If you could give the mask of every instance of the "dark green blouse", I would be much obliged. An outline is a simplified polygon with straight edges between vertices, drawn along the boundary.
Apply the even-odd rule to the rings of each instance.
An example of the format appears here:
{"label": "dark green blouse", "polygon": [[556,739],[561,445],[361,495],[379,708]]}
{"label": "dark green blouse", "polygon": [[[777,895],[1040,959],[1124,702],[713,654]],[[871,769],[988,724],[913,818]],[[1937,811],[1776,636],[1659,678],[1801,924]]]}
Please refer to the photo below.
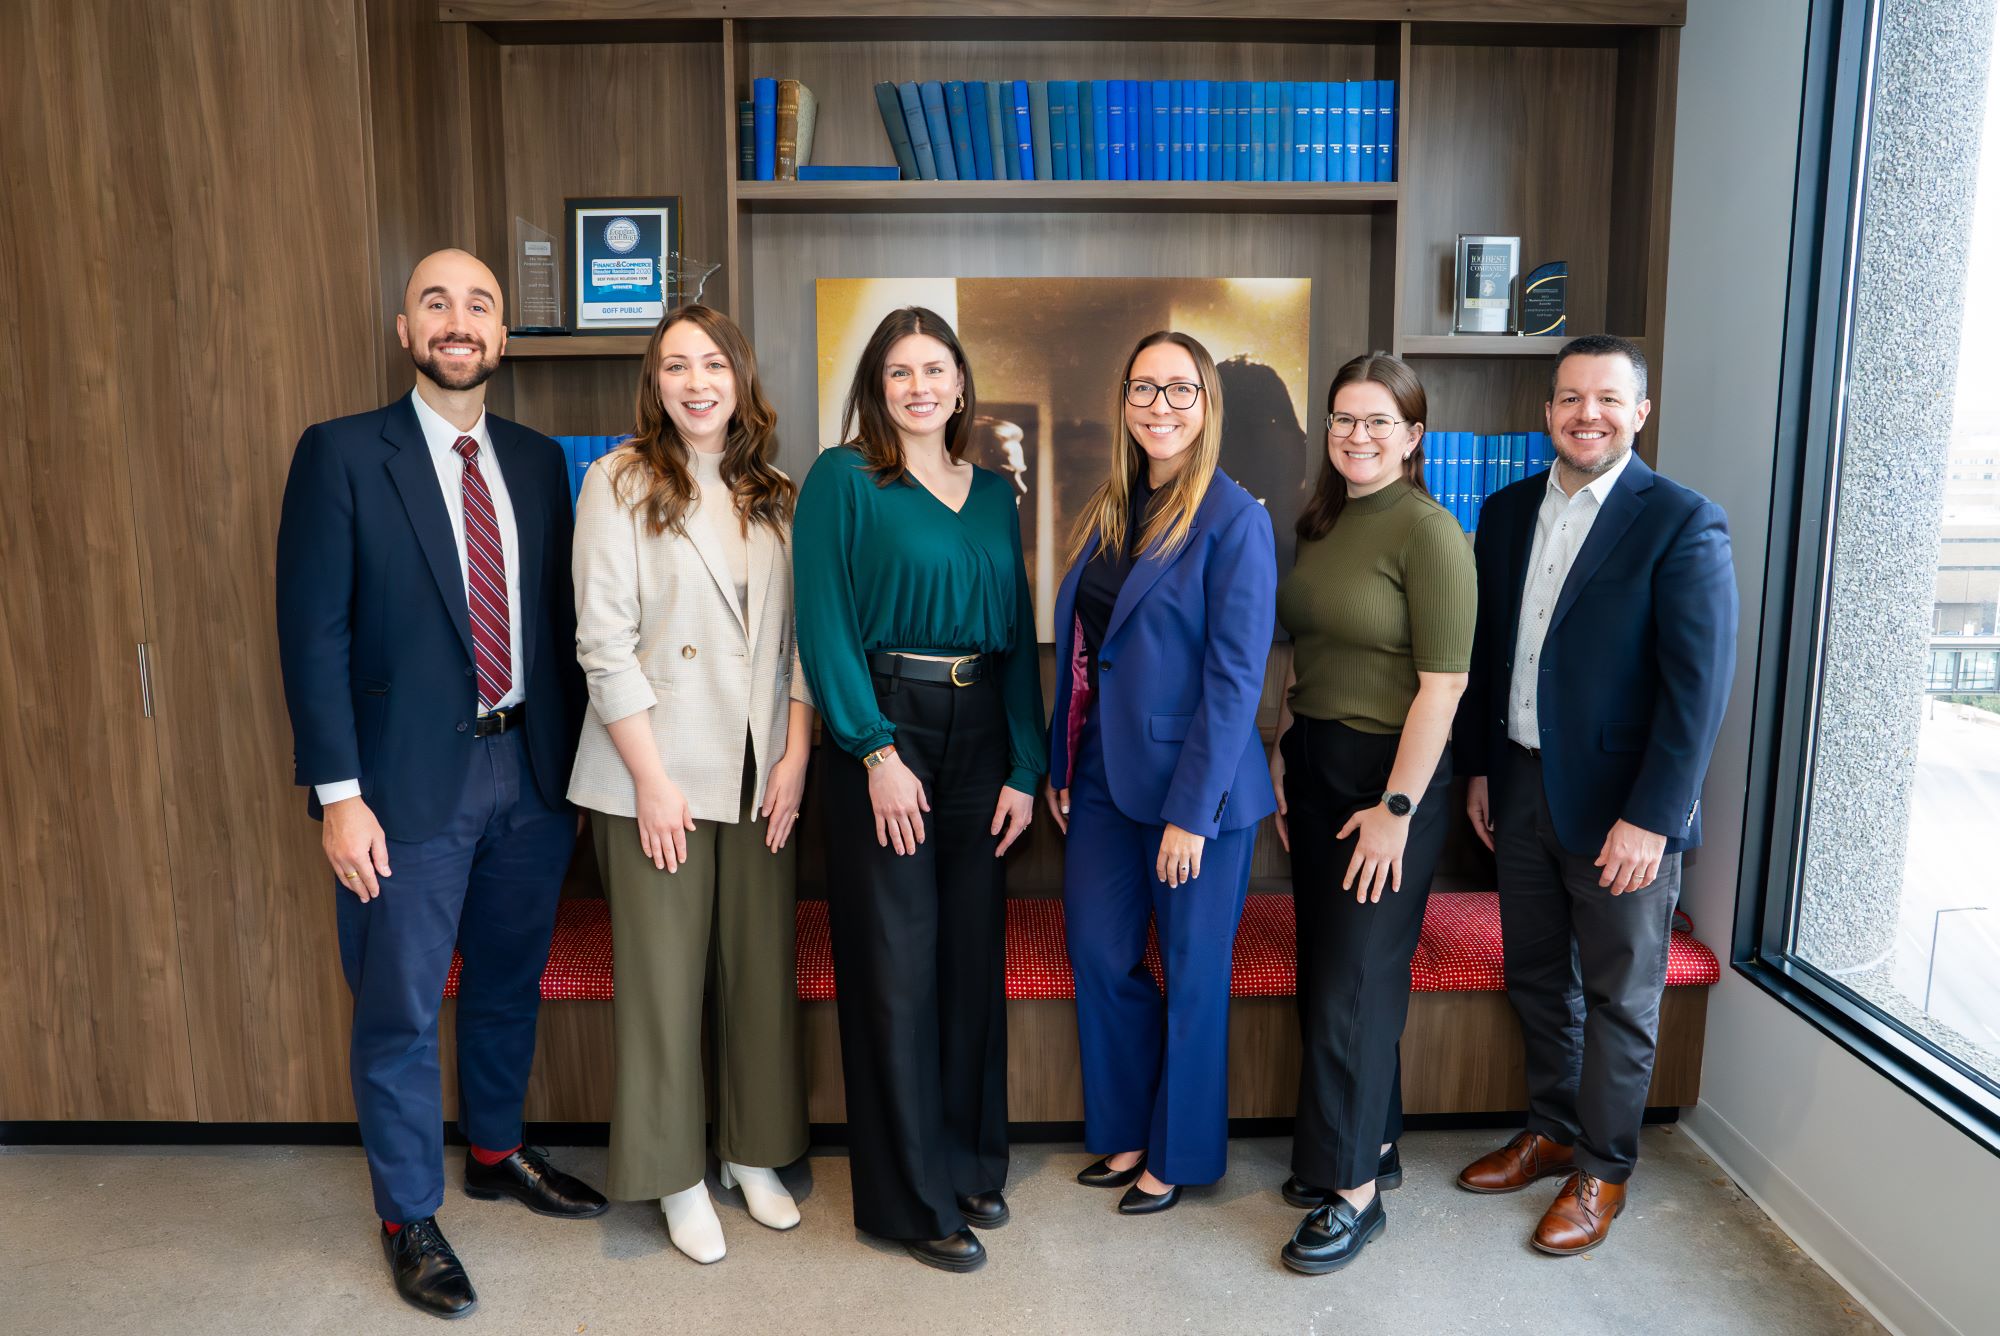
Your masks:
{"label": "dark green blouse", "polygon": [[968,499],[956,514],[911,476],[881,487],[855,447],[844,446],[822,452],[801,489],[793,530],[798,651],[812,694],[830,735],[842,749],[857,758],[893,741],[894,727],[877,705],[866,655],[875,652],[978,653],[992,657],[1005,702],[1010,748],[1008,787],[1032,794],[1048,764],[1032,598],[1026,578],[1014,489],[999,476],[976,467]]}

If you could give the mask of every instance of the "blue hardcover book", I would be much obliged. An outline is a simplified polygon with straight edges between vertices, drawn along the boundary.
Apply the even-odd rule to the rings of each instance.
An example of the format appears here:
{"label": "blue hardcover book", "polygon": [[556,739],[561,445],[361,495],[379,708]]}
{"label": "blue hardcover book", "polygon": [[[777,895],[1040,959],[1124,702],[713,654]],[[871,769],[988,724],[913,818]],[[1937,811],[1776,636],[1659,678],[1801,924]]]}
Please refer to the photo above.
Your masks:
{"label": "blue hardcover book", "polygon": [[896,84],[883,82],[875,85],[875,91],[881,116],[900,170],[905,179],[919,179],[920,174],[911,145]]}
{"label": "blue hardcover book", "polygon": [[1184,142],[1184,111],[1182,105],[1182,80],[1167,80],[1165,84],[1167,92],[1165,168],[1162,172],[1162,179],[1171,180],[1184,180],[1183,164]]}
{"label": "blue hardcover book", "polygon": [[869,165],[799,164],[797,180],[805,181],[863,180],[874,181],[891,181],[899,179],[900,169],[892,165]]}
{"label": "blue hardcover book", "polygon": [[922,108],[920,90],[914,82],[905,82],[898,85],[898,98],[904,115],[907,134],[918,170],[918,179],[929,180],[937,179],[934,155],[929,141],[928,124]]}
{"label": "blue hardcover book", "polygon": [[1440,442],[1441,433],[1431,433],[1424,438],[1425,454],[1422,471],[1422,479],[1425,489],[1435,500],[1439,490],[1437,475],[1438,460],[1435,452]]}
{"label": "blue hardcover book", "polygon": [[1238,84],[1234,81],[1224,81],[1216,85],[1215,96],[1220,112],[1218,137],[1212,150],[1217,156],[1217,180],[1236,181],[1237,155],[1236,125]]}
{"label": "blue hardcover book", "polygon": [[1102,177],[1096,172],[1096,157],[1098,134],[1096,115],[1093,103],[1092,81],[1077,81],[1077,102],[1079,122],[1079,180],[1098,180]]}
{"label": "blue hardcover book", "polygon": [[1364,182],[1379,181],[1377,161],[1378,147],[1375,131],[1377,86],[1375,81],[1361,81],[1359,85],[1361,122],[1357,137],[1362,155],[1357,177]]}
{"label": "blue hardcover book", "polygon": [[1448,438],[1447,466],[1448,470],[1447,485],[1451,511],[1462,529],[1470,532],[1466,457],[1469,433],[1451,432]]}
{"label": "blue hardcover book", "polygon": [[1173,179],[1170,134],[1171,108],[1171,80],[1154,80],[1153,85],[1153,104],[1149,133],[1153,143],[1154,179],[1164,181]]}
{"label": "blue hardcover book", "polygon": [[755,125],[754,102],[750,100],[738,101],[737,143],[738,155],[737,180],[755,180]]}
{"label": "blue hardcover book", "polygon": [[1205,94],[1209,119],[1208,148],[1211,180],[1222,181],[1229,179],[1226,175],[1226,153],[1230,131],[1229,107],[1227,96],[1229,85],[1223,81],[1208,81]]}
{"label": "blue hardcover book", "polygon": [[1308,83],[1295,83],[1286,85],[1291,91],[1291,118],[1287,127],[1288,138],[1288,180],[1309,182],[1311,178],[1311,127],[1312,85]]}
{"label": "blue hardcover book", "polygon": [[963,81],[947,81],[944,85],[948,127],[953,145],[953,160],[960,180],[979,180],[971,133],[969,113]]}
{"label": "blue hardcover book", "polygon": [[1263,129],[1265,86],[1262,82],[1250,82],[1248,86],[1248,107],[1245,116],[1243,153],[1248,159],[1244,180],[1265,181]]}
{"label": "blue hardcover book", "polygon": [[1139,80],[1127,80],[1122,83],[1127,180],[1144,180],[1141,147],[1140,91],[1142,84]]}
{"label": "blue hardcover book", "polygon": [[1280,84],[1280,95],[1277,145],[1280,153],[1274,179],[1289,181],[1296,181],[1295,130],[1297,84],[1288,81]]}
{"label": "blue hardcover book", "polygon": [[1105,136],[1107,152],[1105,180],[1124,181],[1129,179],[1126,148],[1126,111],[1125,102],[1128,84],[1127,80],[1110,80],[1105,83]]}
{"label": "blue hardcover book", "polygon": [[944,87],[940,81],[928,81],[919,86],[923,109],[938,180],[961,180],[956,162]]}
{"label": "blue hardcover book", "polygon": [[1048,137],[1048,158],[1051,174],[1049,179],[1069,180],[1068,122],[1064,97],[1064,81],[1053,80],[1046,83],[1046,94]]}
{"label": "blue hardcover book", "polygon": [[754,171],[756,180],[767,181],[775,179],[776,109],[776,78],[759,77],[753,80]]}
{"label": "blue hardcover book", "polygon": [[1377,149],[1376,168],[1378,181],[1389,182],[1396,180],[1395,161],[1395,104],[1397,83],[1393,80],[1377,81],[1377,94],[1375,126]]}
{"label": "blue hardcover book", "polygon": [[1012,109],[1013,149],[1016,166],[1015,180],[1035,180],[1033,143],[1031,91],[1027,82],[1017,80],[1012,83]]}
{"label": "blue hardcover book", "polygon": [[1111,97],[1107,80],[1093,80],[1090,85],[1091,91],[1092,123],[1094,128],[1093,149],[1093,179],[1111,181],[1110,152],[1112,129],[1110,123]]}
{"label": "blue hardcover book", "polygon": [[1014,180],[1016,173],[1015,157],[1011,150],[1011,85],[1004,80],[987,84],[988,117],[989,125],[988,135],[993,180]]}
{"label": "blue hardcover book", "polygon": [[1080,81],[1064,81],[1064,113],[1067,131],[1066,135],[1068,180],[1085,180],[1083,168],[1082,110],[1087,98],[1087,91]]}
{"label": "blue hardcover book", "polygon": [[1353,179],[1346,174],[1346,129],[1347,121],[1344,92],[1346,85],[1342,83],[1329,83],[1328,90],[1327,132],[1327,180],[1332,183]]}
{"label": "blue hardcover book", "polygon": [[1345,127],[1345,143],[1342,180],[1353,182],[1366,180],[1361,174],[1362,164],[1360,136],[1362,125],[1362,83],[1349,81],[1344,87]]}
{"label": "blue hardcover book", "polygon": [[1196,155],[1194,179],[1202,181],[1214,181],[1218,176],[1219,156],[1215,139],[1215,127],[1218,122],[1218,109],[1214,104],[1216,85],[1212,80],[1194,81]]}
{"label": "blue hardcover book", "polygon": [[1152,128],[1154,84],[1149,80],[1134,81],[1136,88],[1135,115],[1129,119],[1137,142],[1139,171],[1137,179],[1150,181],[1159,179],[1153,146]]}
{"label": "blue hardcover book", "polygon": [[982,81],[968,81],[963,85],[976,175],[978,180],[995,180],[1001,175],[995,171],[990,128],[987,84]]}
{"label": "blue hardcover book", "polygon": [[1319,81],[1312,84],[1311,144],[1311,180],[1315,182],[1329,181],[1327,149],[1329,82]]}
{"label": "blue hardcover book", "polygon": [[1048,81],[1038,81],[1027,83],[1032,135],[1033,180],[1054,180],[1051,151],[1052,146]]}
{"label": "blue hardcover book", "polygon": [[1264,181],[1284,181],[1287,161],[1284,151],[1289,127],[1283,97],[1283,86],[1277,81],[1266,81],[1262,130],[1264,146]]}

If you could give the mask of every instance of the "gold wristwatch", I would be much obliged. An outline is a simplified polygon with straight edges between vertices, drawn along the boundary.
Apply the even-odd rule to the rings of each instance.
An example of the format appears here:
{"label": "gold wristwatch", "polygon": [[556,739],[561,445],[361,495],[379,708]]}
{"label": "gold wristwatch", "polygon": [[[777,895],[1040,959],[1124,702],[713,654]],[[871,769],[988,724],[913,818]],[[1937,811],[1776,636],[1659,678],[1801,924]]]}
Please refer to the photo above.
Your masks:
{"label": "gold wristwatch", "polygon": [[871,771],[878,767],[885,761],[896,753],[896,747],[890,743],[867,754],[862,759],[865,767]]}

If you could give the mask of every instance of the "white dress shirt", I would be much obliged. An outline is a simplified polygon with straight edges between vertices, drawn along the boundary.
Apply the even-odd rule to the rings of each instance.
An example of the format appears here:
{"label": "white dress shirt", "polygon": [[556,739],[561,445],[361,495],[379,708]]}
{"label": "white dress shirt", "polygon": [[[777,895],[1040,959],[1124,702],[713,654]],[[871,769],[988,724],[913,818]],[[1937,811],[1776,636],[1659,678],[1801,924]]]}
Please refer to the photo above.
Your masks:
{"label": "white dress shirt", "polygon": [[1507,708],[1507,736],[1517,744],[1534,750],[1541,747],[1538,713],[1539,663],[1549,624],[1574,562],[1610,493],[1630,461],[1629,449],[1618,463],[1570,496],[1556,482],[1559,465],[1549,470],[1544,498],[1539,509],[1523,593]]}
{"label": "white dress shirt", "polygon": [[[466,463],[454,447],[460,435],[471,436],[478,444],[477,463],[489,491],[501,535],[506,571],[512,685],[495,708],[508,708],[525,699],[523,675],[520,564],[518,530],[505,479],[491,442],[484,411],[469,431],[462,432],[436,412],[413,389],[410,399],[429,452],[452,527],[463,583],[469,580],[464,517],[463,484]],[[316,785],[314,790],[323,806],[361,793],[358,778]]]}

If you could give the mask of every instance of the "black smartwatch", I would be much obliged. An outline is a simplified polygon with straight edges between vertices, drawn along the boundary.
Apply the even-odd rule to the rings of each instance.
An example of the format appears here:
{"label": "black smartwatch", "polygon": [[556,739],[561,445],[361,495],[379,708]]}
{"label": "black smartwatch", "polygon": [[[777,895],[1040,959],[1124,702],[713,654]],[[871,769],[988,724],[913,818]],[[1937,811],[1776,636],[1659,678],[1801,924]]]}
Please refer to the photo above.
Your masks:
{"label": "black smartwatch", "polygon": [[1382,797],[1382,802],[1393,816],[1400,818],[1408,816],[1413,811],[1413,804],[1408,795],[1398,792],[1386,792]]}

